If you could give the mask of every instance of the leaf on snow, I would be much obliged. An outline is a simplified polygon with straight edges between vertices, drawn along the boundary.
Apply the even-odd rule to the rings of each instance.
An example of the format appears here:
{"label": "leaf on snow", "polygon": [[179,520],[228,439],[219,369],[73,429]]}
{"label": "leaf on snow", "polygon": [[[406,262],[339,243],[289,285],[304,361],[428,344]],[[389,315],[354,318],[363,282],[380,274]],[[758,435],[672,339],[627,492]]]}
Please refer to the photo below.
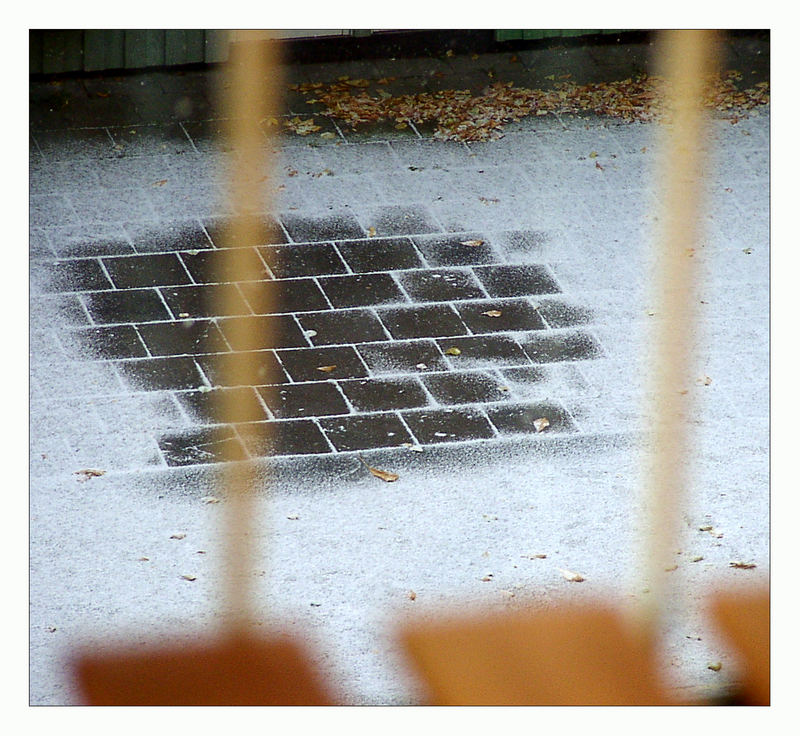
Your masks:
{"label": "leaf on snow", "polygon": [[563,569],[559,569],[565,579],[570,582],[582,582],[586,580],[581,574]]}
{"label": "leaf on snow", "polygon": [[545,417],[541,417],[536,419],[533,423],[534,427],[538,433],[543,431],[550,426],[549,420]]}
{"label": "leaf on snow", "polygon": [[93,477],[99,477],[105,474],[107,472],[103,470],[87,468],[75,472],[74,474],[78,476],[78,481],[83,482],[87,481]]}
{"label": "leaf on snow", "polygon": [[393,482],[399,479],[399,475],[391,472],[382,470],[372,467],[366,463],[360,455],[359,458],[372,475],[386,482]]}
{"label": "leaf on snow", "polygon": [[738,569],[752,569],[757,567],[756,563],[749,563],[741,561],[731,561],[729,564],[730,567]]}

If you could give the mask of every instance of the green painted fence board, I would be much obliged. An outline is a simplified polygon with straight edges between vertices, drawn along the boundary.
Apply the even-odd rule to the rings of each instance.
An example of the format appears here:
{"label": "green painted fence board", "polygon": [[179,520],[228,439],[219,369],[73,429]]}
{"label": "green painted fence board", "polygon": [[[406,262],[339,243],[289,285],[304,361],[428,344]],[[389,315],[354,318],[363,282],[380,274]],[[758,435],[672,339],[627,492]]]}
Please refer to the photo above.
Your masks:
{"label": "green painted fence board", "polygon": [[96,71],[108,69],[116,69],[124,67],[124,30],[84,30],[83,49],[84,47],[83,69],[87,71]]}
{"label": "green painted fence board", "polygon": [[195,29],[189,30],[180,30],[170,29],[165,31],[165,45],[164,64],[169,65],[178,65],[204,62],[205,38],[204,31]]}
{"label": "green painted fence board", "polygon": [[43,46],[42,61],[42,72],[46,74],[64,71],[77,71],[82,69],[83,63],[83,33],[79,30],[60,30],[58,31],[48,31],[48,42]]}
{"label": "green painted fence board", "polygon": [[616,34],[622,32],[620,29],[525,29],[519,30],[504,29],[495,31],[495,39],[499,41],[520,40],[538,40],[548,38],[571,37],[575,37],[599,34]]}
{"label": "green painted fence board", "polygon": [[126,68],[141,68],[151,66],[164,66],[164,44],[165,32],[161,30],[146,30],[125,30],[124,52]]}

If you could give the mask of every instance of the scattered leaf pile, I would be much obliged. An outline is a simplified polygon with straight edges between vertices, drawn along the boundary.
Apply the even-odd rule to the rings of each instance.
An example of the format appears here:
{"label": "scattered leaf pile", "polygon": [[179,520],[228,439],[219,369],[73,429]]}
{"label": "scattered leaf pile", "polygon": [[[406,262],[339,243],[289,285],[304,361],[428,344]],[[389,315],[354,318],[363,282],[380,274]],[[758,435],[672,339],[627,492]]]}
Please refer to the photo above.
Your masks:
{"label": "scattered leaf pile", "polygon": [[[475,141],[496,139],[503,136],[502,126],[532,115],[561,114],[591,112],[629,122],[654,120],[663,116],[662,101],[666,83],[662,78],[644,75],[619,81],[579,85],[570,81],[557,82],[551,90],[515,87],[513,82],[496,82],[485,88],[481,94],[473,95],[470,90],[447,90],[393,96],[385,87],[392,79],[371,80],[342,78],[330,85],[317,82],[292,85],[290,89],[304,94],[308,103],[321,105],[320,114],[340,121],[354,128],[367,123],[393,120],[397,127],[433,121],[437,124],[433,137],[440,140]],[[704,101],[708,108],[729,114],[731,122],[737,122],[742,112],[769,103],[769,82],[761,82],[751,88],[740,90],[736,83],[742,80],[741,72],[729,71],[722,75],[715,75],[708,80]],[[313,118],[305,120],[296,117],[283,124],[301,136],[320,130]]]}

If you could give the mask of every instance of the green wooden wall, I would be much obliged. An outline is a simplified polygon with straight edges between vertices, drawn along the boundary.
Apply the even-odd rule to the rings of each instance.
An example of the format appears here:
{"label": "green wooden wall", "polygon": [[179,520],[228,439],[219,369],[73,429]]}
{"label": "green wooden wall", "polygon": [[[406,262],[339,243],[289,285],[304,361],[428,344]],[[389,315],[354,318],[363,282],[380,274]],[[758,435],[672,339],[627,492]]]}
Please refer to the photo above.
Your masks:
{"label": "green wooden wall", "polygon": [[616,29],[538,29],[516,30],[504,30],[495,30],[495,37],[497,41],[520,40],[538,40],[547,38],[570,37],[583,36],[599,34],[616,34],[624,31]]}

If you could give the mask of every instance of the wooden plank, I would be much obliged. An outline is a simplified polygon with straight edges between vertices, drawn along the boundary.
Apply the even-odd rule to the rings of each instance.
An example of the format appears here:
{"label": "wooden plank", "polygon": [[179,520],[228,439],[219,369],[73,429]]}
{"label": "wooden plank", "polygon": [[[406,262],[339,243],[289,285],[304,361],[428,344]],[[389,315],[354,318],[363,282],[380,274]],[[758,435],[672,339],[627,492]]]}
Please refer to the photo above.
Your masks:
{"label": "wooden plank", "polygon": [[42,65],[43,45],[41,31],[29,30],[29,74],[38,74],[42,73]]}
{"label": "wooden plank", "polygon": [[113,69],[119,69],[124,67],[124,31],[120,29],[94,29],[84,31],[84,55],[83,68],[87,71],[95,71]]}
{"label": "wooden plank", "polygon": [[124,67],[132,69],[164,65],[164,31],[147,29],[125,30],[124,55]]}
{"label": "wooden plank", "polygon": [[227,61],[229,48],[228,35],[228,31],[224,30],[205,30],[204,35],[204,56],[203,61],[207,63],[215,63]]}
{"label": "wooden plank", "polygon": [[165,53],[164,64],[169,65],[178,65],[204,62],[204,32],[200,29],[167,29],[165,33]]}
{"label": "wooden plank", "polygon": [[56,73],[78,71],[82,70],[83,58],[83,30],[48,30],[42,32],[43,51],[42,56],[42,73]]}

